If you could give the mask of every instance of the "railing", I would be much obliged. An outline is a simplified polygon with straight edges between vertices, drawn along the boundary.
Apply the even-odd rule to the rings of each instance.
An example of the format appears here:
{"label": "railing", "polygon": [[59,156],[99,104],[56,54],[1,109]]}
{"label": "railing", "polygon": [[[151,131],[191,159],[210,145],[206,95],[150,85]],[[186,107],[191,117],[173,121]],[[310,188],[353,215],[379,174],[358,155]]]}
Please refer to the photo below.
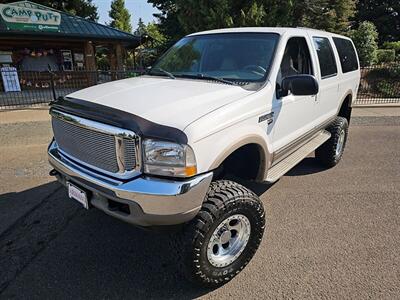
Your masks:
{"label": "railing", "polygon": [[40,72],[36,71],[26,71],[4,70],[1,71],[2,78],[0,86],[0,109],[12,109],[26,107],[31,107],[49,102],[54,99],[84,88],[111,81],[138,76],[143,72],[137,70],[111,71],[72,71],[54,72],[44,71]]}
{"label": "railing", "polygon": [[[30,107],[49,102],[55,98],[66,95],[73,92],[90,86],[115,80],[138,76],[144,72],[136,70],[112,71],[69,71],[57,72],[41,71],[43,72],[6,70],[3,68],[1,71],[2,78],[0,80],[0,109],[14,109],[24,107]],[[362,68],[361,71],[361,81],[355,105],[388,104],[400,104],[400,64],[392,64],[390,65],[380,65]]]}
{"label": "railing", "polygon": [[361,68],[361,78],[356,104],[360,105],[381,104],[400,104],[400,63],[395,64],[377,65]]}

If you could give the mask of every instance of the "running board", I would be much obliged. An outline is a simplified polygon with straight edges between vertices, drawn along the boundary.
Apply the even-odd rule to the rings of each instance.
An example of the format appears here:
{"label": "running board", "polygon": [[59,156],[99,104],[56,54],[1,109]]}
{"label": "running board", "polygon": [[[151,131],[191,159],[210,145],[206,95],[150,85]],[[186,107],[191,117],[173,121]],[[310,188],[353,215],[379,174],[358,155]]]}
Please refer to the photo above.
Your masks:
{"label": "running board", "polygon": [[305,144],[291,154],[287,157],[280,161],[278,163],[268,170],[266,181],[272,183],[276,181],[305,158],[305,157],[316,149],[331,137],[330,133],[324,130],[315,135]]}

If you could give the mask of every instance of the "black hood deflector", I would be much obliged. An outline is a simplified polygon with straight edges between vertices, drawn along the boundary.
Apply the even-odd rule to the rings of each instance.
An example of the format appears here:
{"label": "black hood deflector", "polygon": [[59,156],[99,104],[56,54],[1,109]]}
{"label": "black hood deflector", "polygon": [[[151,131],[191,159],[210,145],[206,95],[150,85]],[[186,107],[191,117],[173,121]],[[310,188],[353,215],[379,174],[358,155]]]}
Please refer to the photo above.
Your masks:
{"label": "black hood deflector", "polygon": [[150,138],[183,144],[187,144],[188,140],[186,134],[181,130],[176,128],[155,123],[136,115],[110,107],[88,101],[66,97],[61,97],[50,103],[50,110],[55,109],[67,113],[91,120],[121,128],[130,130],[144,138]]}

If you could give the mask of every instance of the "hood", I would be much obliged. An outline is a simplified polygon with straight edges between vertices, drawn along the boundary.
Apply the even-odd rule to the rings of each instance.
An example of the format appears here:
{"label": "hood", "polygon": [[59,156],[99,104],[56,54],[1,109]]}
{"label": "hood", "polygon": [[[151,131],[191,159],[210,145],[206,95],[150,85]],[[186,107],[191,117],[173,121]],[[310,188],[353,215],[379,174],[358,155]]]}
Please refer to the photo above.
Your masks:
{"label": "hood", "polygon": [[253,93],[238,86],[224,84],[200,80],[182,79],[172,79],[161,77],[142,76],[140,77],[121,80],[98,85],[72,93],[68,97],[84,100],[110,107],[134,114],[153,122],[163,125],[174,127],[183,130],[191,123],[205,115],[227,104]]}

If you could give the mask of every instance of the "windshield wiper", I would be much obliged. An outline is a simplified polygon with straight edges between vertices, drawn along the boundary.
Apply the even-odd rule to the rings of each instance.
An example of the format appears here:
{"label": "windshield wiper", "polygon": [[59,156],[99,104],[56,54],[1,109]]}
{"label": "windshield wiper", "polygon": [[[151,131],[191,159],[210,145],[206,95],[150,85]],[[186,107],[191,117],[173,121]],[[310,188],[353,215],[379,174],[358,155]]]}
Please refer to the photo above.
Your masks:
{"label": "windshield wiper", "polygon": [[218,77],[207,75],[200,73],[195,76],[195,77],[208,80],[212,80],[224,83],[231,85],[235,85],[235,82]]}
{"label": "windshield wiper", "polygon": [[231,85],[236,85],[236,83],[232,81],[231,81],[218,77],[211,76],[200,73],[195,75],[193,74],[180,74],[176,75],[179,77],[183,77],[197,79],[213,80],[216,81]]}
{"label": "windshield wiper", "polygon": [[162,72],[163,74],[167,76],[171,79],[176,79],[176,77],[171,73],[161,68],[158,68],[150,70],[149,74],[150,73],[151,75],[151,71],[155,70],[158,71]]}

